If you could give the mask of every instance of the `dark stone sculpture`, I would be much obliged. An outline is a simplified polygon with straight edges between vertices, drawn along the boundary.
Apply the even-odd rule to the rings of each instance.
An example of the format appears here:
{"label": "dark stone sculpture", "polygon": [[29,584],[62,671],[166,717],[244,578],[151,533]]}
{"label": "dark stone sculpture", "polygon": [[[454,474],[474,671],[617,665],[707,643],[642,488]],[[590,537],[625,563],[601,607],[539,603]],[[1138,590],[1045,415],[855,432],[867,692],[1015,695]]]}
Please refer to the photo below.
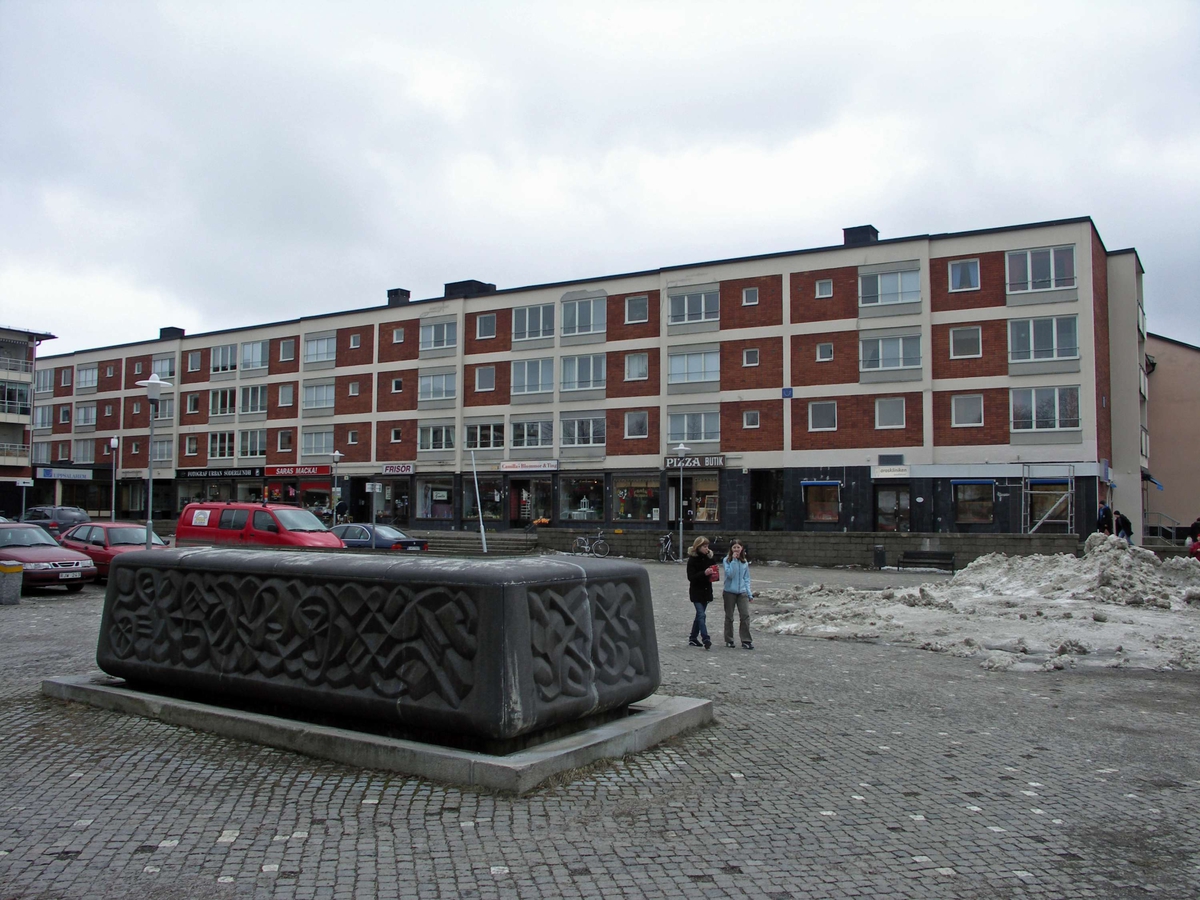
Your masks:
{"label": "dark stone sculpture", "polygon": [[504,740],[620,708],[651,695],[661,683],[648,578],[644,568],[628,561],[560,558],[473,559],[213,548],[130,553],[113,560],[96,656],[103,671],[129,681],[258,700],[413,728]]}

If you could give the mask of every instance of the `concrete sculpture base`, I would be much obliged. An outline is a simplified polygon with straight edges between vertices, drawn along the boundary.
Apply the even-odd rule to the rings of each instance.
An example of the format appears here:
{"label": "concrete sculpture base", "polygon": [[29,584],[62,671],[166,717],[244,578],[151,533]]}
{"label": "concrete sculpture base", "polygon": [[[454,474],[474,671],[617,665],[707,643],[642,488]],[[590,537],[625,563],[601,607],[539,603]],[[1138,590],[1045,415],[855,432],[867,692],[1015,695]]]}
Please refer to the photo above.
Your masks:
{"label": "concrete sculpture base", "polygon": [[605,759],[646,750],[670,737],[713,722],[711,701],[655,695],[629,706],[629,715],[503,757],[386,737],[142,692],[112,678],[77,676],[44,680],[41,691],[47,696],[146,717],[350,765],[386,770],[450,783],[516,793],[526,793],[557,774]]}

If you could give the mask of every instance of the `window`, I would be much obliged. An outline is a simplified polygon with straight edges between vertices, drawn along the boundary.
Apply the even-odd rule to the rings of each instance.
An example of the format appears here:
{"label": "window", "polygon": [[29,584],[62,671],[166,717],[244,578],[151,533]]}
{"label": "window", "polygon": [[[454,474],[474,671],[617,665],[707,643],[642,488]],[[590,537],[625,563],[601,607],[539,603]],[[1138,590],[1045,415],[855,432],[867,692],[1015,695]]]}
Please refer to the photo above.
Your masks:
{"label": "window", "polygon": [[32,445],[31,461],[35,464],[48,464],[51,460],[51,444],[48,442],[37,442]]}
{"label": "window", "polygon": [[391,380],[391,393],[400,393],[403,389],[403,379],[398,377]]}
{"label": "window", "polygon": [[335,395],[336,391],[334,382],[304,385],[303,390],[302,409],[334,408],[335,404]]}
{"label": "window", "polygon": [[435,477],[418,477],[415,484],[416,492],[416,514],[417,518],[452,519],[454,515],[454,482],[452,476],[439,476]]}
{"label": "window", "polygon": [[91,464],[95,462],[94,449],[95,451],[95,442],[90,439],[85,440],[78,440],[74,442],[72,460],[78,464]]}
{"label": "window", "polygon": [[[59,461],[68,461],[70,458],[70,454],[71,444],[68,442],[60,442],[58,445],[58,455],[57,457]],[[136,449],[132,452],[137,453],[137,444],[135,441],[134,446]]]}
{"label": "window", "polygon": [[294,403],[294,395],[295,385],[291,383],[279,385],[279,407],[291,407]]}
{"label": "window", "polygon": [[760,427],[760,413],[756,410],[743,411],[743,429],[756,429]]}
{"label": "window", "polygon": [[35,392],[48,392],[53,390],[53,369],[42,369],[35,372]]}
{"label": "window", "polygon": [[834,344],[831,342],[825,342],[816,344],[816,361],[821,362],[832,361],[834,357]]}
{"label": "window", "polygon": [[350,335],[349,340],[349,349],[359,349],[361,346],[361,334],[355,333]]}
{"label": "window", "polygon": [[742,306],[753,306],[758,305],[759,299],[759,292],[757,287],[749,287],[742,290]]}
{"label": "window", "polygon": [[404,342],[404,327],[394,327],[392,334],[392,343],[395,344]]}
{"label": "window", "polygon": [[89,404],[81,404],[76,407],[75,422],[76,428],[96,425],[96,406],[93,402]]}
{"label": "window", "polygon": [[259,341],[242,343],[242,369],[259,369],[268,367],[269,355],[269,341]]}
{"label": "window", "polygon": [[550,337],[554,336],[554,304],[516,308],[513,313],[513,340],[520,340]]}
{"label": "window", "polygon": [[236,344],[211,347],[210,366],[210,373],[217,373],[235,371],[237,367],[237,353],[238,349]]}
{"label": "window", "polygon": [[475,392],[482,392],[493,391],[495,388],[495,366],[480,366],[475,369]]}
{"label": "window", "polygon": [[155,420],[171,420],[174,416],[174,397],[162,397],[157,403],[150,405],[154,415]]}
{"label": "window", "polygon": [[189,414],[198,414],[200,411],[200,395],[195,393],[187,394],[186,407],[186,412]]}
{"label": "window", "polygon": [[152,360],[152,372],[158,375],[160,379],[166,380],[175,377],[175,360],[173,356],[169,358],[157,359]]}
{"label": "window", "polygon": [[833,283],[832,279],[821,279],[816,281],[815,288],[815,297],[818,299],[825,299],[832,298],[833,294]]}
{"label": "window", "polygon": [[983,395],[956,395],[951,398],[951,427],[979,427],[983,425]]}
{"label": "window", "polygon": [[185,456],[194,456],[198,455],[198,437],[194,435],[185,437]]}
{"label": "window", "polygon": [[743,349],[743,359],[742,363],[743,367],[757,367],[759,364],[759,351],[757,348]]}
{"label": "window", "polygon": [[1009,293],[1014,293],[1075,287],[1076,283],[1074,265],[1074,246],[1032,249],[1007,253],[1007,281]]}
{"label": "window", "polygon": [[209,416],[233,415],[236,411],[236,388],[211,390],[209,393],[210,403]]}
{"label": "window", "polygon": [[660,486],[658,477],[629,477],[614,475],[613,479],[614,519],[655,520],[659,519],[660,503]]}
{"label": "window", "polygon": [[511,446],[515,448],[548,447],[553,445],[553,423],[549,420],[536,421],[512,422],[512,431]]}
{"label": "window", "polygon": [[402,430],[399,426],[391,429],[390,434],[390,443],[398,443],[402,442]]}
{"label": "window", "polygon": [[818,401],[809,403],[808,409],[809,417],[809,431],[834,431],[837,427],[837,401]]}
{"label": "window", "polygon": [[979,262],[976,258],[971,260],[964,260],[954,261],[949,264],[949,288],[950,292],[979,290]]}
{"label": "window", "polygon": [[71,411],[69,407],[64,405],[65,406],[60,407],[59,416],[59,424],[65,424],[70,423],[71,419]]}
{"label": "window", "polygon": [[496,314],[480,314],[476,320],[476,335],[477,339],[491,339],[496,337],[497,319]]}
{"label": "window", "polygon": [[278,452],[286,452],[290,453],[293,449],[293,431],[289,429],[285,429],[278,432],[277,445]]}
{"label": "window", "polygon": [[289,362],[295,360],[295,339],[290,338],[280,340],[279,347],[279,362]]}
{"label": "window", "polygon": [[201,370],[201,351],[195,350],[193,351],[189,351],[187,355],[187,372],[196,372]]}
{"label": "window", "polygon": [[456,347],[456,334],[457,326],[456,322],[445,322],[447,323],[427,324],[420,326],[420,350],[430,350]]}
{"label": "window", "polygon": [[974,482],[952,483],[954,498],[955,522],[962,524],[992,524],[994,515],[994,482]]}
{"label": "window", "polygon": [[637,296],[625,298],[625,324],[632,324],[648,322],[648,296]]}
{"label": "window", "polygon": [[449,450],[454,448],[454,425],[436,425],[432,426],[418,426],[418,450]]}
{"label": "window", "polygon": [[61,381],[61,386],[65,387],[72,385],[72,371],[69,367],[62,370]]}
{"label": "window", "polygon": [[895,398],[877,398],[875,404],[875,426],[876,430],[891,429],[901,429],[905,427],[905,397]]}
{"label": "window", "polygon": [[436,400],[454,398],[456,394],[456,373],[446,373],[448,374],[425,375],[419,376],[418,391],[418,400]]}
{"label": "window", "polygon": [[605,417],[563,417],[561,424],[562,431],[561,438],[562,446],[603,446],[605,442]]}
{"label": "window", "polygon": [[103,415],[107,418],[113,416],[113,404],[109,403],[105,403],[103,410]]}
{"label": "window", "polygon": [[173,439],[169,437],[161,439],[156,438],[153,442],[151,449],[151,457],[154,462],[166,462],[173,459],[174,443]]}
{"label": "window", "polygon": [[648,353],[628,353],[625,357],[625,381],[642,380],[648,380]]}
{"label": "window", "polygon": [[139,375],[143,374],[143,365],[141,361],[139,361],[134,363],[134,374]]}
{"label": "window", "polygon": [[626,412],[624,418],[624,434],[625,438],[647,438],[649,434],[648,425],[648,412],[644,411],[638,411],[634,412]]}
{"label": "window", "polygon": [[837,483],[811,483],[803,485],[805,508],[805,521],[812,522],[830,522],[835,523],[839,521],[840,511],[839,490],[841,486]]}
{"label": "window", "polygon": [[93,388],[97,386],[98,382],[98,365],[91,365],[89,366],[79,366],[76,375],[76,386],[80,389]]}
{"label": "window", "polygon": [[672,443],[683,441],[720,441],[720,414],[716,411],[711,412],[680,413],[668,415],[668,441]]}
{"label": "window", "polygon": [[920,336],[902,337],[861,340],[861,351],[860,370],[921,367]]}
{"label": "window", "polygon": [[606,329],[606,297],[579,300],[563,301],[563,335],[603,333]]}
{"label": "window", "polygon": [[241,388],[241,413],[261,413],[267,411],[267,385],[255,385]]}
{"label": "window", "polygon": [[1075,429],[1080,428],[1079,401],[1079,390],[1077,386],[1028,389],[1012,389],[1011,394],[1011,430],[1052,430]]}
{"label": "window", "polygon": [[267,433],[265,429],[249,430],[240,432],[240,457],[262,457],[266,455]]}
{"label": "window", "polygon": [[541,359],[539,360],[520,360],[512,362],[512,394],[523,394],[553,391],[553,359]]}
{"label": "window", "polygon": [[950,353],[950,359],[969,358],[977,358],[982,356],[981,343],[981,326],[971,326],[969,327],[951,328],[949,333]]}
{"label": "window", "polygon": [[134,401],[132,405],[132,415],[136,416],[140,415],[141,405],[141,401]]}
{"label": "window", "polygon": [[347,444],[354,445],[358,444],[358,431],[355,429],[350,429],[347,433]]}
{"label": "window", "polygon": [[484,424],[482,425],[466,425],[465,432],[467,449],[500,449],[504,447],[504,424]]}
{"label": "window", "polygon": [[304,345],[304,363],[310,363],[336,360],[336,336],[324,337],[306,339]]}
{"label": "window", "polygon": [[574,478],[565,476],[560,479],[559,489],[560,505],[560,518],[564,520],[585,521],[603,521],[605,493],[603,478],[595,477]]}
{"label": "window", "polygon": [[718,350],[691,353],[669,354],[669,383],[707,382],[720,380],[720,355]]}
{"label": "window", "polygon": [[355,381],[348,384],[348,396],[354,397],[360,395],[360,387],[359,382]]}
{"label": "window", "polygon": [[860,305],[879,305],[916,302],[920,300],[920,273],[916,270],[903,271],[859,276]]}
{"label": "window", "polygon": [[595,354],[582,356],[566,357],[562,358],[562,369],[561,390],[567,390],[601,388],[605,387],[605,354]]}
{"label": "window", "polygon": [[678,324],[719,320],[719,292],[714,289],[710,290],[676,294],[669,297],[669,324]]}
{"label": "window", "polygon": [[210,460],[214,459],[235,458],[235,432],[213,432],[209,434],[209,445],[208,456]]}
{"label": "window", "polygon": [[1078,358],[1077,316],[1065,317],[1011,320],[1009,324],[1009,358],[1011,362],[1060,358]]}
{"label": "window", "polygon": [[302,442],[301,451],[302,455],[328,455],[334,452],[334,433],[332,429],[316,431],[307,431],[302,433]]}
{"label": "window", "polygon": [[109,378],[113,377],[114,373],[114,365],[107,365],[105,369],[105,377]]}

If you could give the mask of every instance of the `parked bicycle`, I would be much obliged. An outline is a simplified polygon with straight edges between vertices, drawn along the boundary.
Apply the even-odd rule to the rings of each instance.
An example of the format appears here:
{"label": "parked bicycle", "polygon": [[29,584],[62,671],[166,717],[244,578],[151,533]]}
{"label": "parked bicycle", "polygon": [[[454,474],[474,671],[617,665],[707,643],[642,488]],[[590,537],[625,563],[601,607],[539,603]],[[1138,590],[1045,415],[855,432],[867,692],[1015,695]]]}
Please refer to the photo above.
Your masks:
{"label": "parked bicycle", "polygon": [[678,554],[674,546],[672,533],[667,533],[659,539],[659,558],[660,562],[677,562],[679,558]]}
{"label": "parked bicycle", "polygon": [[603,532],[599,531],[595,537],[591,537],[585,534],[576,538],[572,547],[572,554],[587,554],[602,558],[607,557],[610,551],[609,545],[603,538]]}

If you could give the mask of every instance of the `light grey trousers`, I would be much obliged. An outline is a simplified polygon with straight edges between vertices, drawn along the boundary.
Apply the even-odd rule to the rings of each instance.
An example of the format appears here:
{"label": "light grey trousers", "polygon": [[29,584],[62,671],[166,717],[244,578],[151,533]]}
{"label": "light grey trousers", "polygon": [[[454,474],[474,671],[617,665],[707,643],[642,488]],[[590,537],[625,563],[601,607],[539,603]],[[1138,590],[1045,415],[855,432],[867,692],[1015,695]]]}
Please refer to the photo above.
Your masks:
{"label": "light grey trousers", "polygon": [[733,643],[733,618],[735,606],[739,615],[739,638],[742,643],[751,643],[751,637],[749,623],[749,599],[747,594],[724,591],[723,596],[725,617],[724,626],[724,638],[727,643]]}

